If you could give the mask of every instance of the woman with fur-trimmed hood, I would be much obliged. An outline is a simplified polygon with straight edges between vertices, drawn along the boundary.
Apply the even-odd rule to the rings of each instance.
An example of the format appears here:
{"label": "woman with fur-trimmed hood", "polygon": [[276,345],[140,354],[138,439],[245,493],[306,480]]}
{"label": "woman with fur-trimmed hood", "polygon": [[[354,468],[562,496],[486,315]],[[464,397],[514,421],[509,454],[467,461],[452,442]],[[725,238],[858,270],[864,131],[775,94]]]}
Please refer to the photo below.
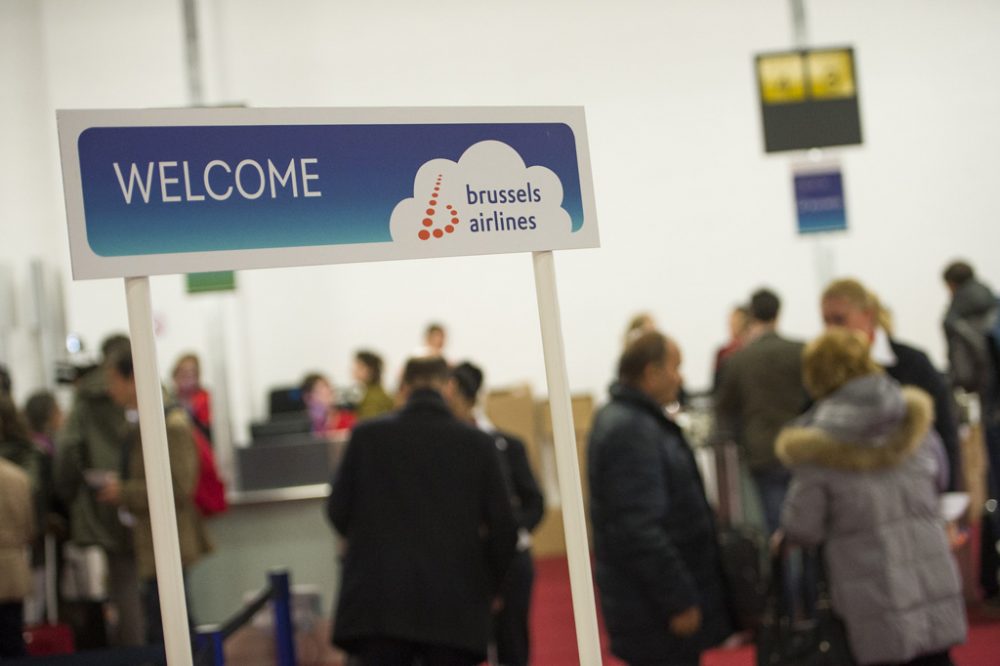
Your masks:
{"label": "woman with fur-trimmed hood", "polygon": [[851,649],[859,664],[892,664],[951,665],[948,648],[965,640],[967,626],[959,576],[938,511],[937,479],[943,463],[938,439],[931,427],[934,416],[931,398],[919,389],[899,386],[870,359],[867,340],[847,329],[832,329],[808,345],[803,352],[804,384],[817,401],[812,409],[783,430],[776,443],[779,458],[793,470],[793,480],[783,508],[781,526],[790,541],[806,545],[825,544],[825,558],[834,609],[845,623]]}

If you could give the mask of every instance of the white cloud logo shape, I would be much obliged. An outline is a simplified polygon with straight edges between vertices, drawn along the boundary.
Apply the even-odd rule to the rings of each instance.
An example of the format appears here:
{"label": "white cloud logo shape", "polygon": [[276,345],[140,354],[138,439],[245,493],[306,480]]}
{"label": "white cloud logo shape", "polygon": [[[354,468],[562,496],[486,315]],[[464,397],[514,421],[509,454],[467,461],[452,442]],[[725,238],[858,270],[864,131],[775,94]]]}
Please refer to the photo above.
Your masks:
{"label": "white cloud logo shape", "polygon": [[466,243],[482,239],[511,241],[526,234],[532,234],[532,243],[563,238],[572,233],[572,220],[562,207],[563,189],[559,176],[545,166],[527,166],[516,150],[499,140],[480,141],[468,148],[456,162],[441,158],[430,160],[419,168],[414,179],[414,196],[398,203],[391,214],[390,232],[394,242],[410,245],[437,245],[441,243]]}

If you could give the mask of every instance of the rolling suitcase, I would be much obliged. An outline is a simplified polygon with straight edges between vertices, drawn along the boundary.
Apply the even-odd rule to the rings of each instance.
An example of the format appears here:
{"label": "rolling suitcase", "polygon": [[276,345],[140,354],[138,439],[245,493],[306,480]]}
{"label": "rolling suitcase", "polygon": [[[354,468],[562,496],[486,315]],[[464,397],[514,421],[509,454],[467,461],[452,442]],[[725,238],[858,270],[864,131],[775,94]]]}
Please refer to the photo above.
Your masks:
{"label": "rolling suitcase", "polygon": [[73,632],[67,624],[59,623],[57,619],[56,549],[54,536],[47,534],[44,539],[45,557],[45,607],[46,619],[44,623],[26,627],[24,631],[24,639],[29,656],[49,656],[73,654],[75,649]]}

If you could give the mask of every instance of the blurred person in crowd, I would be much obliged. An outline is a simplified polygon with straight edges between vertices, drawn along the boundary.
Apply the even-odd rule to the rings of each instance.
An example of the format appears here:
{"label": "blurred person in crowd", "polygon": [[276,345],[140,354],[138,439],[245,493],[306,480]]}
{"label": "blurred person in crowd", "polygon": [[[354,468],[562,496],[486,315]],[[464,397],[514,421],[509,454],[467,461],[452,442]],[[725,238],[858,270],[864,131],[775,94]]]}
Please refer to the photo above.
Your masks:
{"label": "blurred person in crowd", "polygon": [[302,398],[312,423],[312,431],[315,436],[329,437],[337,433],[349,430],[355,425],[355,417],[353,413],[337,406],[337,394],[331,382],[323,375],[319,373],[308,373],[302,381],[300,387]]}
{"label": "blurred person in crowd", "polygon": [[633,340],[645,333],[655,331],[657,327],[654,319],[650,313],[646,312],[639,312],[629,319],[624,338],[625,347]]}
{"label": "blurred person in crowd", "polygon": [[751,321],[747,334],[749,342],[729,358],[723,370],[714,398],[716,425],[713,441],[720,443],[734,440],[745,457],[760,497],[768,532],[772,533],[777,529],[782,502],[787,491],[790,475],[777,458],[774,447],[776,437],[781,428],[806,408],[808,400],[801,378],[801,355],[803,343],[782,337],[777,330],[781,299],[770,289],[760,289],[751,296],[749,309]]}
{"label": "blurred person in crowd", "polygon": [[441,394],[450,373],[442,358],[415,358],[405,365],[401,389],[407,400],[403,408],[384,417],[360,423],[353,431],[327,503],[328,519],[346,542],[332,641],[353,655],[362,666],[471,666],[484,661],[490,630],[491,610],[515,552],[517,530],[493,437],[456,419]]}
{"label": "blurred person in crowd", "polygon": [[996,369],[988,338],[998,316],[998,299],[989,287],[976,278],[973,268],[967,262],[957,261],[948,265],[943,274],[943,278],[951,295],[951,300],[943,319],[943,326],[947,343],[949,362],[949,375],[953,385],[968,392],[991,398],[991,388],[996,384]]}
{"label": "blurred person in crowd", "polygon": [[655,330],[639,336],[626,347],[620,358],[617,381],[610,387],[610,402],[596,413],[588,444],[588,466],[597,584],[614,654],[632,665],[697,665],[702,651],[723,641],[731,633],[714,522],[693,454],[680,428],[664,414],[664,406],[674,401],[681,382],[681,353],[676,343]]}
{"label": "blurred person in crowd", "polygon": [[967,630],[960,578],[938,510],[937,472],[940,461],[934,450],[940,444],[932,427],[933,407],[931,397],[916,387],[902,387],[871,358],[868,338],[859,332],[834,327],[805,347],[803,364],[804,381],[816,404],[780,434],[777,447],[781,459],[793,469],[793,480],[782,512],[781,529],[790,541],[809,546],[823,544],[834,611],[844,620],[850,649],[859,664],[919,664],[923,666],[950,666],[949,648],[964,641]]}
{"label": "blurred person in crowd", "polygon": [[193,424],[208,441],[212,442],[211,422],[211,406],[210,393],[201,385],[200,361],[197,355],[193,353],[186,353],[179,357],[174,366],[172,374],[173,384],[173,397],[179,404],[185,408]]}
{"label": "blurred person in crowd", "polygon": [[500,594],[500,609],[494,613],[493,634],[497,650],[497,662],[502,666],[528,666],[530,651],[529,615],[534,572],[531,551],[531,533],[541,521],[544,514],[544,499],[530,467],[524,443],[513,435],[499,431],[483,419],[477,419],[476,411],[477,399],[483,383],[483,373],[478,367],[468,362],[463,362],[454,367],[443,392],[452,411],[459,420],[478,427],[491,436],[499,454],[509,496],[518,528],[518,541],[517,552]]}
{"label": "blurred person in crowd", "polygon": [[30,431],[31,438],[39,449],[50,457],[54,456],[55,450],[55,439],[65,420],[64,414],[55,397],[50,391],[42,390],[34,393],[29,397],[25,405],[24,412]]}
{"label": "blurred person in crowd", "polygon": [[52,490],[52,469],[49,457],[33,443],[27,424],[9,395],[0,395],[0,457],[20,467],[27,475],[30,481],[34,515],[33,524],[41,529],[45,526]]}
{"label": "blurred person in crowd", "polygon": [[360,350],[355,354],[354,363],[354,379],[361,386],[362,394],[355,409],[356,420],[362,420],[378,416],[394,409],[395,402],[384,389],[382,383],[383,359],[373,352],[366,350]]}
{"label": "blurred person in crowd", "polygon": [[721,369],[726,360],[733,354],[741,349],[749,342],[748,333],[752,321],[749,308],[744,305],[737,305],[730,312],[728,324],[730,338],[725,344],[717,350],[713,370],[713,391],[719,386]]}
{"label": "blurred person in crowd", "polygon": [[44,507],[38,508],[46,514],[36,516],[36,540],[32,545],[32,558],[34,585],[28,609],[29,621],[39,619],[44,600],[48,599],[46,589],[49,580],[45,574],[45,535],[50,534],[65,539],[67,527],[67,509],[53,493],[53,460],[55,449],[55,439],[64,421],[64,414],[53,394],[45,389],[32,394],[25,403],[24,415],[29,435],[37,450],[43,457],[42,463],[44,478]]}
{"label": "blurred person in crowd", "polygon": [[117,506],[98,501],[98,495],[106,484],[119,478],[124,453],[121,435],[129,426],[124,409],[109,395],[107,377],[104,368],[110,355],[131,351],[129,337],[118,334],[107,337],[102,344],[102,363],[79,378],[74,401],[62,431],[57,435],[54,482],[55,493],[68,507],[70,529],[68,551],[77,553],[97,546],[106,557],[108,574],[106,595],[114,610],[109,634],[112,645],[134,646],[143,644],[145,631],[131,530],[121,522]]}
{"label": "blurred person in crowd", "polygon": [[28,554],[28,548],[33,538],[34,526],[30,477],[20,467],[0,457],[0,661],[26,656],[23,632],[24,600],[30,592],[31,582]]}
{"label": "blurred person in crowd", "polygon": [[20,467],[28,476],[31,486],[31,503],[34,514],[32,521],[39,536],[31,546],[33,564],[40,567],[44,564],[45,545],[41,535],[48,524],[49,509],[52,505],[52,459],[38,448],[32,440],[27,422],[14,404],[14,400],[9,396],[0,394],[0,457]]}
{"label": "blurred person in crowd", "polygon": [[[987,490],[989,497],[995,500],[1000,499],[1000,339],[997,335],[998,299],[991,289],[977,278],[971,265],[963,261],[954,261],[944,269],[943,278],[952,297],[942,322],[948,349],[949,376],[953,385],[978,396],[980,419],[987,452]],[[1000,600],[1000,556],[996,547],[1000,539],[1000,511],[986,511],[983,517],[981,538],[980,581],[985,598],[993,605]]]}
{"label": "blurred person in crowd", "polygon": [[12,380],[8,369],[5,364],[0,363],[0,395],[5,395],[12,396]]}
{"label": "blurred person in crowd", "polygon": [[948,490],[957,490],[961,474],[959,440],[951,397],[945,378],[934,368],[925,352],[897,341],[893,336],[893,328],[891,316],[876,295],[855,279],[839,279],[826,286],[821,299],[821,311],[826,327],[844,327],[861,332],[869,340],[872,359],[886,370],[889,375],[901,384],[916,386],[930,395],[934,404],[934,428],[943,443],[948,459]]}
{"label": "blurred person in crowd", "polygon": [[[147,624],[146,641],[152,644],[164,642],[153,548],[153,540],[142,445],[138,417],[130,419],[123,436],[123,473],[120,480],[112,480],[99,491],[97,498],[102,504],[123,508],[134,521],[133,533],[138,574],[142,582]],[[193,498],[199,470],[198,454],[192,431],[192,423],[183,406],[167,403],[165,417],[167,441],[181,559],[185,570],[212,550],[205,527]],[[122,349],[112,355],[105,366],[109,396],[130,414],[137,414],[138,402],[131,350]]]}
{"label": "blurred person in crowd", "polygon": [[445,327],[442,323],[436,322],[432,322],[425,326],[423,344],[413,352],[413,356],[417,358],[430,357],[445,358],[445,348],[447,341],[447,332]]}

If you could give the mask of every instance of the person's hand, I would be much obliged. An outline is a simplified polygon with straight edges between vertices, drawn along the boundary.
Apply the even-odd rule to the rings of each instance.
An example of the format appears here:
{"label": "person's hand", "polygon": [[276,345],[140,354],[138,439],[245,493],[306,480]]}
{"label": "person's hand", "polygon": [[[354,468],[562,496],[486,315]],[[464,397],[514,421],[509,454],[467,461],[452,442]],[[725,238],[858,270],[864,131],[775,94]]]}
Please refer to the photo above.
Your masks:
{"label": "person's hand", "polygon": [[954,521],[950,521],[946,523],[946,532],[951,550],[956,551],[962,548],[969,541],[969,535],[968,531],[963,529]]}
{"label": "person's hand", "polygon": [[496,595],[493,599],[491,603],[491,612],[495,614],[498,613],[504,609],[505,605],[504,598],[500,595]]}
{"label": "person's hand", "polygon": [[777,555],[780,549],[785,536],[783,531],[781,529],[777,529],[772,535],[769,541],[769,551],[772,556]]}
{"label": "person's hand", "polygon": [[702,618],[699,606],[693,606],[670,618],[670,631],[676,635],[682,637],[686,637],[692,635],[698,631],[701,625]]}
{"label": "person's hand", "polygon": [[98,502],[111,505],[117,505],[121,503],[121,482],[117,479],[110,479],[97,491],[96,498]]}

